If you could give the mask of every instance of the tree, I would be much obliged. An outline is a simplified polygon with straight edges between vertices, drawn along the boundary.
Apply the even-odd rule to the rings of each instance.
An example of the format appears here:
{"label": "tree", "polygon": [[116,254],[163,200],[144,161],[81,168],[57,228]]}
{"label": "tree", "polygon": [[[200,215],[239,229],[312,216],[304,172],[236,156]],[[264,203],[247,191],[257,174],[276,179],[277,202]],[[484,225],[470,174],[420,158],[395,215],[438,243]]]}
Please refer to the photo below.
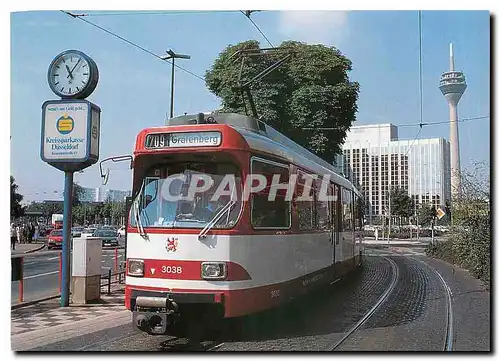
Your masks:
{"label": "tree", "polygon": [[413,199],[409,196],[407,191],[404,188],[396,187],[391,190],[390,198],[391,202],[391,215],[399,217],[399,226],[401,227],[402,218],[407,218],[411,217],[414,213],[414,203]]}
{"label": "tree", "polygon": [[84,191],[82,186],[81,186],[77,183],[73,183],[72,205],[74,207],[80,204]]}
{"label": "tree", "polygon": [[62,214],[63,212],[63,206],[62,202],[51,203],[39,202],[33,202],[28,205],[27,210],[28,211],[42,212],[44,216],[44,217],[48,217],[50,218],[52,214]]}
{"label": "tree", "polygon": [[113,202],[111,206],[111,213],[112,223],[115,224],[120,224],[125,212],[125,203],[124,201],[122,202]]}
{"label": "tree", "polygon": [[436,209],[435,207],[430,205],[431,204],[424,204],[417,210],[418,223],[422,226],[428,226],[432,224],[432,220],[436,215]]}
{"label": "tree", "polygon": [[[228,112],[245,113],[245,108],[249,110],[249,103],[243,102],[239,86],[289,54],[295,54],[271,73],[251,85],[251,91],[259,117],[272,127],[327,161],[332,163],[336,153],[340,153],[345,136],[355,118],[359,88],[359,83],[349,81],[347,72],[351,70],[351,61],[341,54],[337,48],[320,45],[310,45],[294,41],[283,42],[275,53],[261,51],[257,41],[251,40],[227,47],[215,61],[211,69],[206,74],[206,84],[210,91],[222,99],[223,111]],[[246,56],[243,68],[237,56],[233,56],[237,51],[253,49],[262,56]],[[302,129],[306,127],[311,128],[335,128],[328,131],[317,129],[311,131]],[[241,68],[241,82],[238,81]]]}
{"label": "tree", "polygon": [[12,176],[10,176],[10,198],[11,202],[10,209],[11,218],[17,218],[23,216],[25,211],[25,207],[21,205],[21,203],[24,197],[20,194],[17,192],[18,188],[18,186],[15,182],[15,178]]}

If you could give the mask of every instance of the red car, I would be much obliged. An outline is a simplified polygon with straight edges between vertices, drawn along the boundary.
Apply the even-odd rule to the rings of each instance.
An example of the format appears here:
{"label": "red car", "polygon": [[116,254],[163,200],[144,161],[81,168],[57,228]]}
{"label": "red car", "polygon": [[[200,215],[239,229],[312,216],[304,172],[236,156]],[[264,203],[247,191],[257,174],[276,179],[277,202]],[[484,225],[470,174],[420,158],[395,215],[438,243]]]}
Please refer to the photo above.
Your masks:
{"label": "red car", "polygon": [[62,248],[62,245],[63,233],[62,229],[54,229],[56,230],[52,230],[50,234],[49,234],[47,247],[49,250],[53,248]]}

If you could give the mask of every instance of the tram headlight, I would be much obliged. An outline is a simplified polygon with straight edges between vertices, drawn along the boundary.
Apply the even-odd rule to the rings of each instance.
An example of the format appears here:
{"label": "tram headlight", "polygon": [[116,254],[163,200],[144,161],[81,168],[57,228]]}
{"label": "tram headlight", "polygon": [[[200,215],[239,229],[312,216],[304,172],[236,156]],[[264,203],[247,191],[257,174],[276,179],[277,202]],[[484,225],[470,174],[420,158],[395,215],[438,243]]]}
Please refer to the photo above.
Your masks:
{"label": "tram headlight", "polygon": [[131,276],[143,276],[144,274],[144,261],[142,260],[128,260],[128,275]]}
{"label": "tram headlight", "polygon": [[227,266],[225,262],[203,262],[201,266],[201,275],[203,279],[217,280],[221,280],[227,278]]}

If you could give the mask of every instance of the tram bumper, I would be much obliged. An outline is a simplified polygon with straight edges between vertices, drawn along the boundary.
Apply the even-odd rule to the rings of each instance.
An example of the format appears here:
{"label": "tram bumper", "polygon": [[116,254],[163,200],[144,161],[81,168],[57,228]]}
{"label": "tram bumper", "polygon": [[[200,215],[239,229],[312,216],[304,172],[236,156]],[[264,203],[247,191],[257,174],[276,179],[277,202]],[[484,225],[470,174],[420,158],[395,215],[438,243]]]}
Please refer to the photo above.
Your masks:
{"label": "tram bumper", "polygon": [[138,296],[135,301],[135,307],[133,313],[133,322],[134,326],[141,330],[150,334],[164,334],[167,332],[167,328],[175,324],[180,315],[178,304],[171,298],[167,297],[160,297]]}
{"label": "tram bumper", "polygon": [[126,299],[128,295],[128,307],[133,313],[133,327],[147,333],[156,335],[165,334],[173,335],[182,334],[183,330],[193,322],[199,325],[204,324],[214,324],[224,317],[224,293],[183,293],[158,291],[148,290],[126,289]]}

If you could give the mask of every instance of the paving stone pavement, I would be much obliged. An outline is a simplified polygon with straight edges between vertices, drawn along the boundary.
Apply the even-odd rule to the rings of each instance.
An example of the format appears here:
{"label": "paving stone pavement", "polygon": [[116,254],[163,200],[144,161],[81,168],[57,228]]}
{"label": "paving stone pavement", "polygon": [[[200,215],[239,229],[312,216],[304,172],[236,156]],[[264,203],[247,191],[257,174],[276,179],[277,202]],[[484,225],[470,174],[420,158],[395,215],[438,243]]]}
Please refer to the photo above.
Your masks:
{"label": "paving stone pavement", "polygon": [[59,299],[43,302],[33,305],[12,310],[11,313],[11,335],[15,335],[23,333],[61,325],[72,324],[79,321],[87,320],[119,312],[126,310],[124,303],[124,290],[118,290],[109,295],[101,295],[102,302],[98,304],[94,304],[79,306],[73,305],[69,307],[59,307]]}

